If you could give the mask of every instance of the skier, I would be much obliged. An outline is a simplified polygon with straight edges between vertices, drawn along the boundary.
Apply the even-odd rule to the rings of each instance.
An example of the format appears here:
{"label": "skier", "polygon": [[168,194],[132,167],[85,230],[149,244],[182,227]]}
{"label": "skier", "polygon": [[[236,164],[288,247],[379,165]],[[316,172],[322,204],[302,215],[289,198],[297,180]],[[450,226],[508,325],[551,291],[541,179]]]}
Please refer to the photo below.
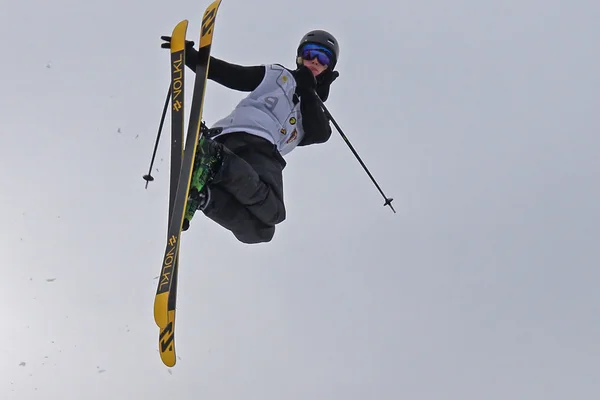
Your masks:
{"label": "skier", "polygon": [[[339,45],[334,36],[323,30],[313,30],[304,35],[297,48],[296,67],[293,71],[280,64],[248,66],[232,64],[211,56],[208,73],[209,79],[231,89],[250,93],[240,101],[230,114],[214,123],[210,129],[206,129],[197,147],[187,212],[184,219],[183,230],[187,230],[195,211],[200,210],[208,217],[231,232],[242,243],[251,244],[269,242],[274,237],[275,226],[286,219],[283,191],[283,171],[287,162],[282,158],[296,147],[328,142],[332,132],[328,119],[315,97],[315,92],[323,102],[329,97],[330,85],[340,74],[334,70],[339,58]],[[186,66],[194,72],[199,52],[193,48],[194,42],[186,41]],[[165,42],[160,47],[170,48],[170,36],[161,36]]]}

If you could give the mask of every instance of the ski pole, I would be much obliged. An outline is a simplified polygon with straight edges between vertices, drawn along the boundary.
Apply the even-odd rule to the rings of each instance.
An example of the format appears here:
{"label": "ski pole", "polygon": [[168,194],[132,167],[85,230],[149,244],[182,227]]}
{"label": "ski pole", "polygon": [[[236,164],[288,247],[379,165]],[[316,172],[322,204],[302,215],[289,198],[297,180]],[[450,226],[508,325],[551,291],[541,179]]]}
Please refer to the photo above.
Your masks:
{"label": "ski pole", "polygon": [[314,94],[328,118],[334,125],[356,158],[362,166],[377,188],[385,200],[384,206],[389,206],[395,214],[396,212],[392,204],[393,198],[386,197],[384,193],[368,169],[352,145],[325,105],[318,95],[315,90]]}
{"label": "ski pole", "polygon": [[149,169],[147,174],[142,177],[146,182],[145,188],[147,189],[149,182],[154,180],[151,174],[151,171],[154,163],[161,134],[170,98],[171,94],[171,84],[169,87],[166,98],[161,118],[159,125],[157,136]]}

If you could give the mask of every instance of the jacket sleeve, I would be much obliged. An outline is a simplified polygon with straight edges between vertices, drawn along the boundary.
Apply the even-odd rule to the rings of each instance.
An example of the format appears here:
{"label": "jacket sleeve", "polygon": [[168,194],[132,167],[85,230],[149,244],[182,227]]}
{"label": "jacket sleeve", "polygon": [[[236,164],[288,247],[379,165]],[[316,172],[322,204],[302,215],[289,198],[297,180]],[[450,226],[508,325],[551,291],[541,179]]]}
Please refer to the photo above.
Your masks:
{"label": "jacket sleeve", "polygon": [[303,130],[305,134],[303,140],[297,145],[301,146],[305,146],[313,144],[325,143],[330,139],[332,131],[329,121],[325,113],[313,95],[306,96],[306,95],[301,98],[300,107],[302,118],[302,122]]}
{"label": "jacket sleeve", "polygon": [[[265,66],[260,65],[254,66],[242,66],[226,62],[215,57],[211,56],[210,61],[208,75],[208,79],[212,80],[224,86],[234,90],[249,92],[253,91],[263,80],[266,71]],[[198,51],[191,47],[186,49],[186,66],[195,72],[198,59]]]}

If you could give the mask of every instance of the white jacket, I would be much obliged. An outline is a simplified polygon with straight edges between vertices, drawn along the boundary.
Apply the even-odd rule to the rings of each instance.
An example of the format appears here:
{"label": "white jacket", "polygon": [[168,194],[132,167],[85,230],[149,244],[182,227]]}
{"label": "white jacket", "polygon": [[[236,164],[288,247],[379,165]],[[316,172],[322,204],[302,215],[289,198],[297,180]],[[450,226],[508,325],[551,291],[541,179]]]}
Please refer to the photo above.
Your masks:
{"label": "white jacket", "polygon": [[277,64],[266,65],[264,78],[258,87],[239,103],[229,115],[214,123],[211,128],[223,128],[222,132],[218,136],[232,132],[242,131],[262,137],[276,145],[281,155],[285,155],[295,148],[304,136],[302,125],[299,98],[295,95],[296,83],[294,77],[287,69]]}

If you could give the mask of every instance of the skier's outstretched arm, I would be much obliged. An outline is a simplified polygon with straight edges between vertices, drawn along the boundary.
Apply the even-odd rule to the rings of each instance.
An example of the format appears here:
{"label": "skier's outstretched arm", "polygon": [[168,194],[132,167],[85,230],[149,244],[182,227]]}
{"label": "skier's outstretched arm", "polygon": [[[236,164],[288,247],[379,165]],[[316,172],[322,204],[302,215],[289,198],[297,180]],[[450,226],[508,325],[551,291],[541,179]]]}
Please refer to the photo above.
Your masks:
{"label": "skier's outstretched arm", "polygon": [[[215,57],[211,56],[210,61],[208,75],[208,79],[212,80],[222,85],[234,90],[250,92],[254,90],[263,80],[265,73],[265,66],[242,66],[226,62]],[[186,58],[185,62],[187,67],[195,72],[198,58],[198,51],[188,44],[186,51]]]}
{"label": "skier's outstretched arm", "polygon": [[[262,82],[266,71],[265,66],[260,65],[256,66],[243,66],[229,63],[211,56],[208,74],[208,79],[212,80],[231,89],[235,90],[251,92]],[[186,40],[185,45],[186,49],[185,64],[190,69],[195,72],[198,61],[198,50],[194,49],[194,42]],[[160,36],[166,42],[161,44],[161,48],[170,49],[171,36]]]}
{"label": "skier's outstretched arm", "polygon": [[222,85],[234,90],[250,92],[254,90],[259,86],[263,79],[266,71],[265,66],[243,66],[229,63],[211,56],[208,74],[208,79],[212,80]]}

